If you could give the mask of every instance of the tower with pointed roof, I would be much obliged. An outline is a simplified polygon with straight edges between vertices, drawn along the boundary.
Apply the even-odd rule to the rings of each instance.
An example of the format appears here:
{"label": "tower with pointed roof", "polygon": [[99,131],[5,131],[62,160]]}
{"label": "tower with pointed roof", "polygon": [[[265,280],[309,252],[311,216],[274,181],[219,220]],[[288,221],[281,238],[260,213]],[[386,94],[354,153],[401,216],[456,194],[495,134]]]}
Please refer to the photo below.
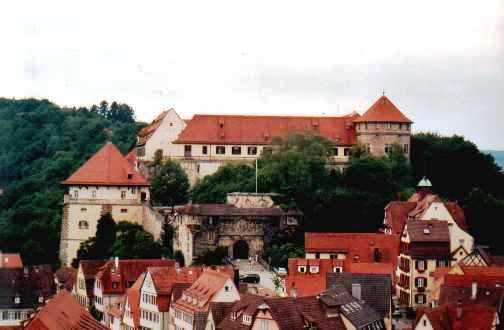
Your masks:
{"label": "tower with pointed roof", "polygon": [[143,208],[144,204],[149,198],[149,184],[135,168],[112,143],[108,142],[86,162],[66,180],[61,183],[69,189],[64,199],[60,247],[60,259],[63,265],[69,265],[76,256],[80,243],[95,235],[98,220],[104,213],[110,213],[115,221],[127,221],[142,224]]}
{"label": "tower with pointed roof", "polygon": [[384,95],[383,95],[360,117],[355,120],[356,138],[358,143],[365,147],[368,152],[375,156],[386,156],[391,150],[393,145],[399,145],[408,159],[409,158],[410,150],[411,125],[413,122],[409,119]]}

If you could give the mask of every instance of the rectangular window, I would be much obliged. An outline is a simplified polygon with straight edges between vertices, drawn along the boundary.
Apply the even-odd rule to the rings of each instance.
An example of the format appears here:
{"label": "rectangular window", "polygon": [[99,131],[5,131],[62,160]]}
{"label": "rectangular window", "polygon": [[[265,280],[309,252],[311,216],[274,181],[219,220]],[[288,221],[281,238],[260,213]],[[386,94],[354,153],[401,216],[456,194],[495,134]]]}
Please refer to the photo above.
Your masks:
{"label": "rectangular window", "polygon": [[202,146],[202,154],[207,155],[208,151],[208,147],[206,146]]}
{"label": "rectangular window", "polygon": [[136,194],[136,187],[132,187],[131,190],[132,194]]}
{"label": "rectangular window", "polygon": [[419,294],[415,296],[415,301],[416,299],[417,304],[425,304],[425,295],[423,294]]}
{"label": "rectangular window", "polygon": [[241,155],[241,147],[239,146],[233,146],[232,149],[232,154],[235,155]]}
{"label": "rectangular window", "polygon": [[79,190],[74,190],[74,199],[78,199],[79,192],[77,191]]}
{"label": "rectangular window", "polygon": [[128,213],[128,209],[121,209],[121,213]]}
{"label": "rectangular window", "polygon": [[88,226],[88,221],[84,220],[80,220],[78,224],[80,230],[81,229],[88,229],[89,225]]}
{"label": "rectangular window", "polygon": [[81,212],[86,212],[87,210],[87,208],[81,208]]}
{"label": "rectangular window", "polygon": [[418,260],[417,263],[417,270],[424,271],[425,269],[425,261],[423,260]]}
{"label": "rectangular window", "polygon": [[216,154],[225,154],[225,146],[217,146],[216,149]]}
{"label": "rectangular window", "polygon": [[338,156],[338,150],[339,148],[338,147],[334,147],[332,150],[333,157],[334,156]]}
{"label": "rectangular window", "polygon": [[125,199],[126,197],[126,191],[121,191],[121,199]]}
{"label": "rectangular window", "polygon": [[349,156],[350,150],[350,148],[344,148],[344,156]]}
{"label": "rectangular window", "polygon": [[191,145],[185,145],[184,148],[184,156],[187,157],[191,157],[192,147]]}
{"label": "rectangular window", "polygon": [[389,144],[385,144],[384,150],[387,155],[390,151],[390,145]]}
{"label": "rectangular window", "polygon": [[409,153],[409,145],[408,144],[404,144],[403,147],[404,154],[405,153]]}
{"label": "rectangular window", "polygon": [[92,198],[96,198],[96,191],[94,190],[90,193],[92,193]]}
{"label": "rectangular window", "polygon": [[140,157],[144,157],[145,155],[145,147],[138,147],[137,150],[137,156]]}
{"label": "rectangular window", "polygon": [[257,147],[253,146],[249,146],[247,149],[248,156],[249,155],[256,155],[257,153]]}

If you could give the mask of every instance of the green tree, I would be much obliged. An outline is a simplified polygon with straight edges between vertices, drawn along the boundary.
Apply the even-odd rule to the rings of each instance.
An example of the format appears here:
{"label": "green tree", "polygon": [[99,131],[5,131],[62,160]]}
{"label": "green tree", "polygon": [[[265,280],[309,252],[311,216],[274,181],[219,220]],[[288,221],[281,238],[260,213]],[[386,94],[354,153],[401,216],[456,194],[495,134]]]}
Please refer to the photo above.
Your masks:
{"label": "green tree", "polygon": [[222,203],[226,201],[226,194],[232,192],[251,192],[255,191],[255,169],[249,164],[244,163],[242,164],[227,164],[219,168],[215,174],[206,176],[195,184],[191,191],[191,198],[194,203]]}
{"label": "green tree", "polygon": [[266,248],[265,255],[269,260],[271,265],[275,267],[281,267],[288,268],[288,258],[300,258],[304,256],[304,251],[303,247],[292,243],[287,243],[282,245],[273,245]]}
{"label": "green tree", "polygon": [[153,178],[151,182],[151,198],[157,205],[165,205],[173,207],[178,204],[182,204],[188,202],[189,192],[189,182],[187,176],[179,163],[169,160],[161,168],[160,173]]}
{"label": "green tree", "polygon": [[183,254],[180,250],[176,250],[174,253],[174,255],[173,259],[178,263],[180,267],[185,267],[185,259]]}
{"label": "green tree", "polygon": [[111,249],[112,255],[124,259],[139,259],[160,258],[162,254],[162,248],[161,244],[155,241],[151,235],[143,230],[142,226],[128,222],[122,221],[117,224],[117,235]]}
{"label": "green tree", "polygon": [[81,243],[79,250],[77,252],[77,260],[72,262],[75,266],[79,260],[88,259],[106,259],[114,255],[112,248],[116,240],[117,226],[110,213],[105,213],[99,219],[97,224],[96,235]]}

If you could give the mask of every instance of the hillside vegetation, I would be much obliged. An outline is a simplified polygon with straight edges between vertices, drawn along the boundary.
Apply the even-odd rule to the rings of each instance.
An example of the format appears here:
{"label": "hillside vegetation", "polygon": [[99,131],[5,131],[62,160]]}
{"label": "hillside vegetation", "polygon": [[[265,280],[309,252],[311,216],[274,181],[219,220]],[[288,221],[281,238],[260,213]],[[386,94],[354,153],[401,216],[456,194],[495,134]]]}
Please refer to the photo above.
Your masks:
{"label": "hillside vegetation", "polygon": [[105,102],[90,108],[61,108],[46,100],[27,99],[23,100],[0,99],[0,186],[5,190],[0,200],[0,250],[16,252],[21,252],[24,262],[28,264],[45,263],[57,264],[59,243],[60,227],[64,189],[59,183],[65,179],[93,154],[110,138],[123,152],[127,152],[134,144],[137,132],[141,124],[135,123],[133,111],[129,106],[113,102],[110,106]]}

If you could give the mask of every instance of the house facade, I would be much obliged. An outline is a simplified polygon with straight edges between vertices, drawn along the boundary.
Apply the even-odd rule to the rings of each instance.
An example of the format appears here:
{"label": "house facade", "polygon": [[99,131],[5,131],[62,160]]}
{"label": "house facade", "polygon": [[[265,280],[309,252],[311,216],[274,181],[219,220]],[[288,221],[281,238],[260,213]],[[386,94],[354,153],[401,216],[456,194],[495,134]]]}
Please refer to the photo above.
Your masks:
{"label": "house facade", "polygon": [[142,224],[144,217],[144,202],[149,201],[149,184],[133,167],[111,142],[106,144],[63,183],[67,187],[68,191],[64,198],[60,248],[60,259],[63,265],[69,266],[76,256],[81,243],[95,235],[98,220],[104,213],[110,213],[115,221],[127,221]]}
{"label": "house facade", "polygon": [[232,272],[226,271],[222,269],[206,269],[196,281],[188,288],[182,292],[182,296],[175,301],[172,305],[174,320],[174,329],[195,330],[200,329],[204,329],[207,321],[210,305],[213,302],[234,302],[240,300],[240,295],[234,282]]}
{"label": "house facade", "polygon": [[401,241],[399,260],[396,283],[396,294],[399,300],[400,306],[415,308],[429,305],[432,301],[432,297],[435,290],[434,280],[430,275],[439,267],[445,267],[449,266],[451,257],[450,248],[450,238],[448,224],[446,221],[408,220],[405,226]]}
{"label": "house facade", "polygon": [[405,116],[386,96],[382,96],[361,116],[355,112],[347,115],[336,117],[267,116],[227,115],[209,115],[195,114],[191,120],[182,120],[173,109],[163,112],[150,124],[139,132],[137,142],[137,154],[139,161],[153,161],[156,150],[161,150],[163,158],[179,160],[187,173],[191,183],[206,175],[213,174],[221,165],[231,162],[253,161],[265,152],[271,152],[271,146],[275,138],[295,133],[307,133],[322,136],[333,143],[332,167],[341,169],[345,167],[348,161],[350,148],[361,143],[368,152],[376,156],[386,155],[394,144],[399,144],[409,158],[411,127],[412,121]]}

